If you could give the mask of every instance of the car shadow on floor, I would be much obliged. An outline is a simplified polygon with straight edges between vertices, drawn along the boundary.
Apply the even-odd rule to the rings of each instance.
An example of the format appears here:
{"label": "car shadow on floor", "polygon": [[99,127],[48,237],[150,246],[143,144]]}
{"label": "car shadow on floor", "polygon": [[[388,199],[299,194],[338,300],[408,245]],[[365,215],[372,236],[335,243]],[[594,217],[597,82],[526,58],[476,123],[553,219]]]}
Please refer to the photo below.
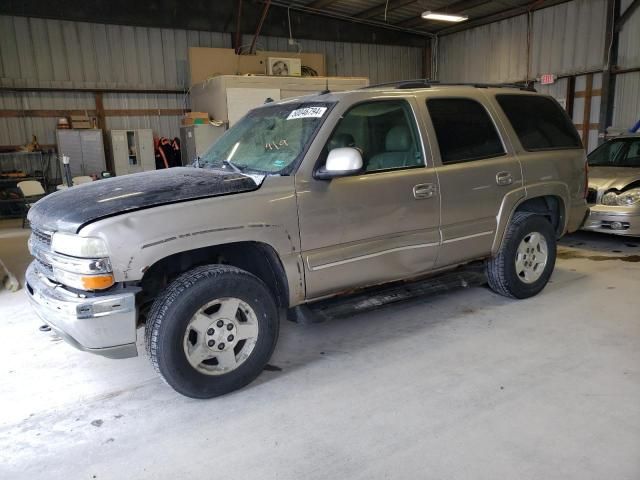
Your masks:
{"label": "car shadow on floor", "polygon": [[562,238],[559,242],[559,251],[569,248],[574,250],[615,254],[640,254],[640,237],[628,237],[610,234],[584,231],[579,231]]}
{"label": "car shadow on floor", "polygon": [[517,300],[505,298],[494,293],[485,286],[461,287],[446,292],[417,297],[386,305],[364,312],[329,319],[320,323],[304,325],[285,320],[281,322],[280,336],[276,350],[266,370],[254,383],[256,385],[273,380],[280,376],[286,375],[317,362],[325,362],[340,357],[361,355],[363,349],[374,351],[384,349],[387,343],[401,342],[408,337],[435,335],[459,326],[459,322],[475,322],[478,328],[491,328],[490,322],[485,318],[479,319],[484,311],[510,305]]}

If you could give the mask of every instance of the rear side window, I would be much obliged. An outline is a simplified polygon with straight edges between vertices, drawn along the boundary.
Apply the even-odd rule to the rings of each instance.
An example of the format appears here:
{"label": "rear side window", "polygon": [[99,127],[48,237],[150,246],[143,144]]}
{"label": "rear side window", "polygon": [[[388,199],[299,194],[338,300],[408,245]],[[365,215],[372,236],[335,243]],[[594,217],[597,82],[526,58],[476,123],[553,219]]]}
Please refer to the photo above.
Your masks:
{"label": "rear side window", "polygon": [[580,137],[570,119],[558,104],[550,98],[540,96],[499,94],[496,98],[513,127],[524,149],[530,151],[576,148],[582,148]]}
{"label": "rear side window", "polygon": [[505,153],[504,148],[494,124],[485,108],[475,100],[459,98],[444,98],[442,99],[427,99],[427,106],[435,131],[439,146],[442,163],[447,164],[484,159],[502,155]]}

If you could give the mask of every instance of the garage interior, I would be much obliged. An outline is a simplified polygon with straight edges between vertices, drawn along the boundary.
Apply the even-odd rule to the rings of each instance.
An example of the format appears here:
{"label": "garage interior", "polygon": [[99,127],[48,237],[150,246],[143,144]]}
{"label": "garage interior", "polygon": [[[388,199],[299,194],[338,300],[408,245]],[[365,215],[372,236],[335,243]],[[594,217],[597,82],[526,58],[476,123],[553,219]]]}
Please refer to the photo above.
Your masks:
{"label": "garage interior", "polygon": [[[640,479],[640,300],[640,237],[578,231],[559,239],[556,266],[548,286],[537,296],[519,301],[498,296],[481,282],[457,281],[409,298],[370,293],[372,307],[315,323],[282,321],[276,350],[264,371],[251,385],[208,401],[183,397],[163,383],[145,357],[144,334],[139,329],[137,358],[113,360],[75,350],[43,325],[24,294],[25,272],[32,259],[27,244],[31,231],[25,216],[32,201],[79,184],[172,166],[189,165],[251,109],[265,103],[324,91],[348,91],[373,85],[420,79],[437,84],[509,84],[552,96],[567,111],[588,154],[609,139],[640,125],[640,0],[224,0],[199,2],[91,0],[62,2],[6,1],[0,5],[0,260],[21,285],[17,292],[6,273],[0,304],[0,479],[239,478],[344,478],[567,479]],[[180,139],[180,152],[174,165],[158,144]],[[43,190],[29,194],[17,186],[24,181],[36,181]],[[456,22],[425,18],[427,13],[457,17]]]}

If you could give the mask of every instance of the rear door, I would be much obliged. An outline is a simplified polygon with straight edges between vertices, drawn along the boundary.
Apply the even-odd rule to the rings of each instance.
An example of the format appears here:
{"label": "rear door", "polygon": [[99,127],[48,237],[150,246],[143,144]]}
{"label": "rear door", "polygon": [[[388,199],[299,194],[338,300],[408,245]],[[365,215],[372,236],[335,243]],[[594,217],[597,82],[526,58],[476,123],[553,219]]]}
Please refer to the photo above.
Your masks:
{"label": "rear door", "polygon": [[497,228],[497,218],[506,195],[514,191],[521,190],[523,196],[521,167],[499,129],[494,112],[480,93],[471,93],[465,96],[451,96],[443,89],[430,95],[426,100],[428,128],[434,139],[437,161],[436,168],[439,181],[441,201],[441,222],[442,244],[436,266],[443,266],[490,255]]}

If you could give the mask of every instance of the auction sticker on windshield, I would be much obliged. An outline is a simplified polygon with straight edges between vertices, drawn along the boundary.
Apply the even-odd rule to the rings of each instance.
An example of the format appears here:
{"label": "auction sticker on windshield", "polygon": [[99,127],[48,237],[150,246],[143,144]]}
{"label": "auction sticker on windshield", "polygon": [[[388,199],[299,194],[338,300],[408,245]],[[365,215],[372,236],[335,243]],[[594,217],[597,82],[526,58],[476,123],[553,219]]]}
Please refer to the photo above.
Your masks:
{"label": "auction sticker on windshield", "polygon": [[298,109],[292,111],[287,118],[287,120],[297,119],[304,118],[319,118],[323,116],[327,109],[327,107],[307,107]]}

